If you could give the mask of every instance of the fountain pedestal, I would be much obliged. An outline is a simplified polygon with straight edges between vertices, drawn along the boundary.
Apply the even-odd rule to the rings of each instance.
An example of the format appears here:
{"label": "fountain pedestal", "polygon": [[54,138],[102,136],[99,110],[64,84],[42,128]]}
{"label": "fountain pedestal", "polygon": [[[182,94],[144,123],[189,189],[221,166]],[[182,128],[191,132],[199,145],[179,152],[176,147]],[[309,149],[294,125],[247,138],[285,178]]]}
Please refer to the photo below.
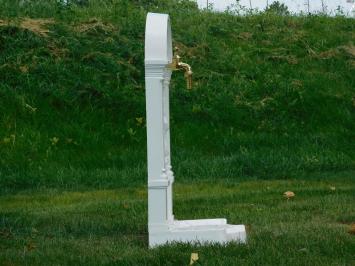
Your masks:
{"label": "fountain pedestal", "polygon": [[148,13],[146,24],[145,47],[145,74],[146,90],[147,136],[148,178],[148,218],[149,246],[152,247],[173,242],[226,243],[230,241],[234,241],[242,243],[246,243],[246,233],[244,225],[228,225],[226,219],[216,219],[186,220],[180,221],[174,219],[173,210],[173,191],[174,175],[172,171],[170,152],[169,100],[169,87],[171,75],[171,70],[168,65],[172,63],[172,43],[171,30],[169,16],[165,14]]}

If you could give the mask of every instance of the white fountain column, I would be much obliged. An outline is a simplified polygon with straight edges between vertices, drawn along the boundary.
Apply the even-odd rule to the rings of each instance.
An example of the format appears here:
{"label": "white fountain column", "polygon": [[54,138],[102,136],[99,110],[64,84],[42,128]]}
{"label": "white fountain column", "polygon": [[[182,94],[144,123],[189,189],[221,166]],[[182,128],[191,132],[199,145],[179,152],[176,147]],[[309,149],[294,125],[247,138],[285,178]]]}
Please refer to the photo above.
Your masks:
{"label": "white fountain column", "polygon": [[148,175],[148,225],[150,233],[157,233],[168,228],[168,223],[173,222],[172,205],[172,190],[173,176],[171,168],[170,155],[169,107],[169,87],[171,72],[166,66],[171,62],[172,56],[172,48],[169,17],[164,14],[148,14],[146,27],[145,46],[145,64],[146,88],[147,137]]}
{"label": "white fountain column", "polygon": [[211,243],[209,242],[225,243],[229,241],[235,241],[241,243],[246,242],[246,234],[244,225],[228,225],[225,218],[215,219],[189,220],[179,221],[174,219],[173,210],[173,189],[174,175],[172,171],[170,151],[169,97],[169,88],[171,76],[171,70],[169,65],[172,61],[172,43],[169,16],[165,14],[148,13],[146,24],[145,47],[145,65],[146,99],[147,141],[148,173],[148,218],[149,246],[152,247],[174,241],[183,242],[194,242]]}

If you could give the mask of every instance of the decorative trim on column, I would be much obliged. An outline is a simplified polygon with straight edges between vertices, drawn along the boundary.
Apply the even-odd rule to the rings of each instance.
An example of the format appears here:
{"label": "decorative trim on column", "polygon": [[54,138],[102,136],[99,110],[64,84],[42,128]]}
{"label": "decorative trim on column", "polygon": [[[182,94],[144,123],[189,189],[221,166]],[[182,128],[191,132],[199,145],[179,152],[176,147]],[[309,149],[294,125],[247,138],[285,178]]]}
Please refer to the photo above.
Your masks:
{"label": "decorative trim on column", "polygon": [[151,64],[147,64],[146,62],[145,69],[145,77],[148,78],[161,78],[162,80],[165,78],[166,72],[165,74],[166,70],[167,63],[162,63],[157,65]]}
{"label": "decorative trim on column", "polygon": [[148,188],[166,188],[168,187],[170,183],[168,177],[166,169],[162,169],[162,173],[160,177],[160,179],[156,179],[154,180],[148,181]]}

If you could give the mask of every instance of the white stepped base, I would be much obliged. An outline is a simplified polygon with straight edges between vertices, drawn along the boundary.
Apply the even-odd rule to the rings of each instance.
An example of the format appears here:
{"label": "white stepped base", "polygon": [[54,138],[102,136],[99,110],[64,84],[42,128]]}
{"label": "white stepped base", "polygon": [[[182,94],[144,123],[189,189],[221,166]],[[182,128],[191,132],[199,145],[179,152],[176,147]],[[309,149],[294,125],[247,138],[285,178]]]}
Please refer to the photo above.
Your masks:
{"label": "white stepped base", "polygon": [[244,225],[228,225],[226,219],[203,219],[201,220],[188,220],[178,221],[176,220],[169,224],[166,230],[160,230],[155,226],[156,230],[150,229],[149,232],[149,246],[153,247],[173,242],[194,243],[216,243],[225,244],[228,242],[234,241],[240,243],[246,243],[246,231]]}

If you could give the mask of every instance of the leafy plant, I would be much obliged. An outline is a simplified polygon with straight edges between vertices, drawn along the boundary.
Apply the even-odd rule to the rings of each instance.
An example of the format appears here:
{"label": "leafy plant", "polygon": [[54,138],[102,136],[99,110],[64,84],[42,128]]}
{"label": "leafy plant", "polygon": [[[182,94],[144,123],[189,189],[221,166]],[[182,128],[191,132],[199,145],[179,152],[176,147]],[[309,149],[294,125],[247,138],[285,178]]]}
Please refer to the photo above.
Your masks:
{"label": "leafy plant", "polygon": [[269,5],[266,9],[266,12],[275,13],[273,14],[281,15],[286,16],[284,15],[289,15],[290,13],[288,9],[287,5],[283,4],[285,3],[281,3],[278,1],[274,1],[273,3]]}

